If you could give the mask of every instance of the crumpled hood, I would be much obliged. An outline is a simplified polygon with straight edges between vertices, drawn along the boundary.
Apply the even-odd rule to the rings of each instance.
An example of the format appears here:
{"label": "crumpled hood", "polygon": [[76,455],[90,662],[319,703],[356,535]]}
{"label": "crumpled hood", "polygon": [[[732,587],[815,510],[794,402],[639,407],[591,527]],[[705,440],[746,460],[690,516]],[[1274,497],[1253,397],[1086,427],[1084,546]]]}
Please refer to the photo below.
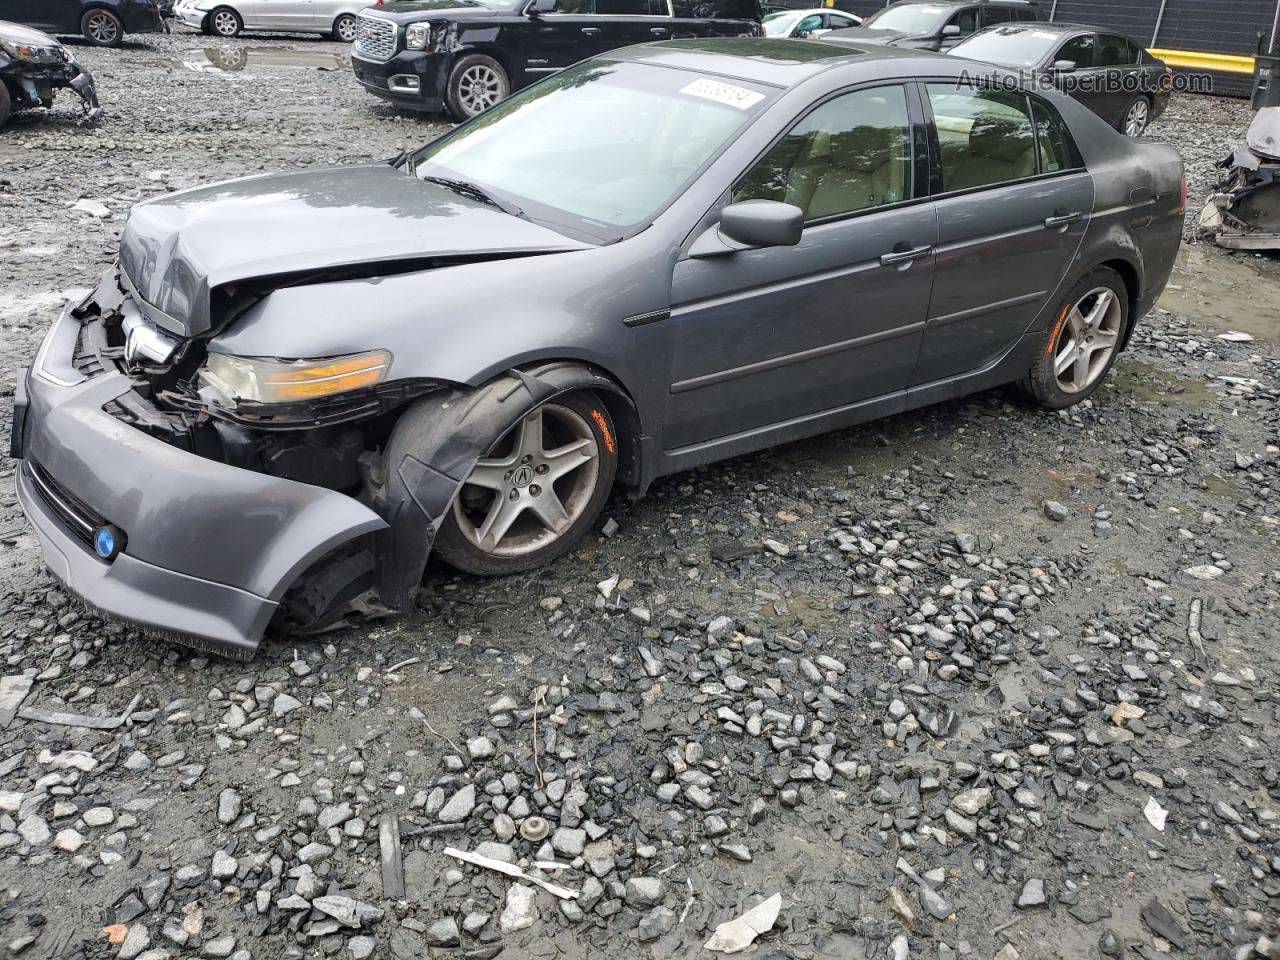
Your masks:
{"label": "crumpled hood", "polygon": [[583,249],[588,245],[433,184],[423,182],[385,164],[379,164],[254,177],[187,190],[135,205],[121,237],[120,266],[145,302],[166,316],[147,311],[157,323],[181,335],[194,336],[211,329],[210,293],[219,286],[245,280],[353,265],[442,257],[474,258]]}

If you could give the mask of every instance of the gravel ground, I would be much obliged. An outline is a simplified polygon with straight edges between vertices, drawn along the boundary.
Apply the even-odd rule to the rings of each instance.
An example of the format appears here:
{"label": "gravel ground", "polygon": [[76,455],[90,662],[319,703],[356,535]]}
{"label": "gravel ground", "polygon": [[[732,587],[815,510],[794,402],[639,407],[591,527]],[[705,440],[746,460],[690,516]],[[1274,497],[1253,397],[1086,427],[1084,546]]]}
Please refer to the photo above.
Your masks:
{"label": "gravel ground", "polygon": [[[421,613],[370,629],[305,641],[271,640],[248,666],[193,654],[91,617],[45,574],[10,493],[0,500],[0,950],[29,957],[397,957],[696,957],[717,926],[778,893],[782,908],[755,955],[771,958],[1280,958],[1280,817],[1280,711],[1275,656],[1280,585],[1280,334],[1276,261],[1189,245],[1168,295],[1095,399],[1063,414],[1041,413],[1000,390],[666,479],[638,504],[614,498],[603,530],[547,570],[486,582],[432,568]],[[162,191],[240,174],[385,157],[443,128],[378,105],[339,66],[337,44],[282,36],[218,44],[182,33],[112,51],[78,50],[97,76],[108,118],[89,129],[70,108],[20,117],[0,138],[0,371],[22,364],[62,302],[105,270],[129,204]],[[1181,96],[1151,136],[1176,144],[1189,161],[1194,209],[1212,182],[1211,163],[1244,133],[1244,103]],[[580,894],[572,901],[445,856],[446,845],[517,863]],[[21,708],[83,715],[77,726],[12,715]],[[6,432],[13,376],[2,373]]]}

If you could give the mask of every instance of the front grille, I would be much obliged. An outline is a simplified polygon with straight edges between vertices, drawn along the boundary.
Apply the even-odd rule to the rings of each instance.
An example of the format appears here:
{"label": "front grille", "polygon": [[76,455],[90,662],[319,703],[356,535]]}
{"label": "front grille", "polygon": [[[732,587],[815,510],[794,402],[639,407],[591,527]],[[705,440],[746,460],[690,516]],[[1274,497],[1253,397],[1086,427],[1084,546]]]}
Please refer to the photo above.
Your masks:
{"label": "front grille", "polygon": [[55,480],[34,460],[28,459],[23,466],[42,500],[62,521],[69,531],[92,548],[94,532],[106,525],[106,521],[78,498]]}
{"label": "front grille", "polygon": [[397,28],[395,24],[383,19],[360,14],[357,21],[356,36],[354,47],[356,54],[365,59],[380,61],[387,61],[396,53],[397,39]]}

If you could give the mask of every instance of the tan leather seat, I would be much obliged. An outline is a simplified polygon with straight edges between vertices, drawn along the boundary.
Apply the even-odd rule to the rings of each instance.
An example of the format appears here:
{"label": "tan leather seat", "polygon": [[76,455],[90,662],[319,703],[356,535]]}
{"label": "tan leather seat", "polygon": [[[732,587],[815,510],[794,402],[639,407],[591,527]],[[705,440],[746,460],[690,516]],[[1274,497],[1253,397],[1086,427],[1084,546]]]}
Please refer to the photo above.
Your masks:
{"label": "tan leather seat", "polygon": [[970,132],[967,153],[946,182],[947,190],[959,190],[994,183],[1011,181],[1034,175],[1036,170],[1034,143],[1030,121],[990,115],[976,117]]}
{"label": "tan leather seat", "polygon": [[907,130],[860,125],[840,132],[818,131],[814,137],[807,158],[791,170],[786,199],[805,211],[807,219],[815,219],[864,209],[902,200],[908,163],[904,155],[907,149]]}

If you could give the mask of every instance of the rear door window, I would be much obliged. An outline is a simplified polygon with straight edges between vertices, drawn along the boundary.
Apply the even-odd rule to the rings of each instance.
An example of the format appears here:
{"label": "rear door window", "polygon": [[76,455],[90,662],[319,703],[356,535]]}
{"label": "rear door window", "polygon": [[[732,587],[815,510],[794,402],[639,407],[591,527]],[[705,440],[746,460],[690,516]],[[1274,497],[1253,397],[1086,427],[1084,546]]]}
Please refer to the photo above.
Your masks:
{"label": "rear door window", "polygon": [[1012,8],[1002,7],[992,5],[985,8],[983,16],[983,26],[992,26],[1007,23],[1014,19],[1015,12]]}
{"label": "rear door window", "polygon": [[1026,94],[948,84],[927,84],[927,92],[941,155],[943,192],[952,192],[1016,181],[1036,175],[1038,168],[1033,123]]}
{"label": "rear door window", "polygon": [[1104,67],[1108,67],[1130,65],[1136,62],[1136,48],[1125,37],[1109,34],[1099,34],[1098,65]]}

